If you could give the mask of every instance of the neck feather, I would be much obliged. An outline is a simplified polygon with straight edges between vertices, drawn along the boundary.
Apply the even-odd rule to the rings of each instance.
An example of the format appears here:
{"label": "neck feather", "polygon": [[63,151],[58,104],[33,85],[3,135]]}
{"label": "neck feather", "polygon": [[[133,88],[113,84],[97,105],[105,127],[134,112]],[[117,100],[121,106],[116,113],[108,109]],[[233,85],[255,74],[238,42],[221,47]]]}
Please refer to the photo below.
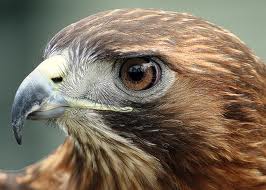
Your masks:
{"label": "neck feather", "polygon": [[72,120],[66,123],[68,132],[75,140],[75,154],[78,159],[73,178],[80,177],[80,179],[75,181],[80,181],[79,185],[82,185],[86,189],[133,189],[166,189],[173,189],[171,182],[173,180],[163,169],[158,160],[138,148],[123,138],[106,129],[103,125],[101,129],[92,127],[85,126],[81,123]]}

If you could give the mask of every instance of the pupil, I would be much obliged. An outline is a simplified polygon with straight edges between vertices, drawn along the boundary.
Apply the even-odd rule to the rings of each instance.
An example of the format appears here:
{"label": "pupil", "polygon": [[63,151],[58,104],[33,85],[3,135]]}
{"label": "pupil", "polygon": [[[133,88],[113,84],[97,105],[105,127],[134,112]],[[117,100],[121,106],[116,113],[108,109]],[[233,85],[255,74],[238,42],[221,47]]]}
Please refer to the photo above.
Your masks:
{"label": "pupil", "polygon": [[131,66],[128,70],[128,75],[131,80],[134,81],[138,82],[138,81],[142,80],[142,79],[144,76],[145,72],[142,66],[140,65],[135,65]]}

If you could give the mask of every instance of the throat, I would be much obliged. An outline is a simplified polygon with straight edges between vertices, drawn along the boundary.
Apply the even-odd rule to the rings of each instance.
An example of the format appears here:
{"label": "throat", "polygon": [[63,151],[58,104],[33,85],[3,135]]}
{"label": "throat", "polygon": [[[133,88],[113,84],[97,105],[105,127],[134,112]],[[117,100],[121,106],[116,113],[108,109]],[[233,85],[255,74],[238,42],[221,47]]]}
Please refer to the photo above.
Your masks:
{"label": "throat", "polygon": [[77,157],[76,164],[72,178],[78,178],[79,185],[79,189],[113,189],[117,190],[124,189],[165,189],[165,185],[170,187],[167,189],[172,189],[170,183],[171,179],[164,171],[159,161],[121,137],[108,130],[99,130],[92,127],[88,127],[80,126],[77,130],[77,125],[75,125],[75,129],[68,127],[68,133],[75,141],[74,151]]}

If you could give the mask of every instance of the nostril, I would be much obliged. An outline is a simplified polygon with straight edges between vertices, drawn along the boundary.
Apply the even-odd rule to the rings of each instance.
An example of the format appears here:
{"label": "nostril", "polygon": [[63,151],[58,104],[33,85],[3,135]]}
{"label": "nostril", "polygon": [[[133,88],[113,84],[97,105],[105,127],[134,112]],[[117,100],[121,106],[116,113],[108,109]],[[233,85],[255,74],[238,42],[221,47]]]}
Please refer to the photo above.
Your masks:
{"label": "nostril", "polygon": [[59,83],[63,81],[63,78],[61,77],[55,77],[51,79],[54,83]]}

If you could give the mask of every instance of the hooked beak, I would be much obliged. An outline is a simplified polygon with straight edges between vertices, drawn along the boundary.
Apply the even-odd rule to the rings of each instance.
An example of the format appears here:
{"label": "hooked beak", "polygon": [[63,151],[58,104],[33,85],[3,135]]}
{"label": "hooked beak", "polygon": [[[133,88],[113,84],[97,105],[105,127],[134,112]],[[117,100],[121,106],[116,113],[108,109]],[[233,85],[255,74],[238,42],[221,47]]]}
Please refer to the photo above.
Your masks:
{"label": "hooked beak", "polygon": [[22,140],[22,130],[24,123],[26,119],[36,120],[49,119],[60,117],[64,113],[65,109],[68,105],[64,98],[60,93],[56,92],[54,85],[52,81],[45,73],[46,69],[52,65],[47,61],[39,66],[31,73],[26,77],[19,87],[16,93],[12,107],[12,112],[11,110],[12,118],[12,126],[14,134],[18,144],[21,144]]}
{"label": "hooked beak", "polygon": [[13,103],[12,110],[12,126],[14,134],[18,144],[21,144],[22,138],[22,128],[26,119],[35,120],[49,119],[56,118],[60,116],[64,113],[65,109],[68,105],[64,98],[58,93],[54,92],[52,87],[47,80],[40,75],[38,75],[35,73],[31,73],[22,83],[18,89]]}
{"label": "hooked beak", "polygon": [[31,73],[26,77],[19,87],[16,93],[12,107],[12,126],[14,134],[18,144],[21,144],[22,140],[22,130],[24,123],[26,119],[35,120],[53,119],[62,116],[67,108],[72,108],[85,109],[106,111],[125,112],[130,112],[134,109],[131,107],[117,107],[113,105],[106,105],[102,104],[86,99],[78,99],[64,96],[57,91],[58,86],[52,81],[52,78],[62,77],[66,71],[66,62],[65,58],[61,55],[57,55],[47,59],[43,62]]}

